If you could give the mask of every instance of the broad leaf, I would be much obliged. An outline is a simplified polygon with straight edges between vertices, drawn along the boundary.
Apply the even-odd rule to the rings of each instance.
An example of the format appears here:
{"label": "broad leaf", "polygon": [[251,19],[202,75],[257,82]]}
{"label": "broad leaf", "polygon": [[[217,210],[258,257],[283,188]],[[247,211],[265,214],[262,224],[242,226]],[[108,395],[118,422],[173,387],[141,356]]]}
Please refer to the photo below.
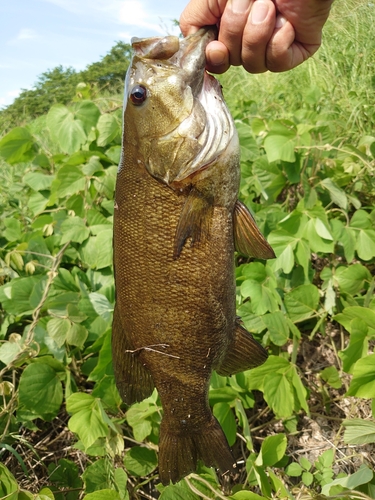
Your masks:
{"label": "broad leaf", "polygon": [[56,416],[62,403],[63,398],[62,385],[54,369],[49,365],[42,363],[33,363],[26,367],[20,378],[19,391],[19,397],[20,403],[24,405],[26,409],[34,413],[38,416],[41,415],[44,419],[49,420]]}

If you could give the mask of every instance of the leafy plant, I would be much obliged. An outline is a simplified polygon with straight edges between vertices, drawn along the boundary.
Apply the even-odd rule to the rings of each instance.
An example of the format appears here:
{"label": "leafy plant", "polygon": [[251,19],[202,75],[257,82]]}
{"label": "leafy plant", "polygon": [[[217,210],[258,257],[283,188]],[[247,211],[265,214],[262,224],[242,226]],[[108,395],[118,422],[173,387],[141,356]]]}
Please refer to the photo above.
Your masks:
{"label": "leafy plant", "polygon": [[[326,43],[315,59],[284,75],[245,76],[241,69],[233,69],[221,79],[240,135],[242,176],[240,196],[252,211],[276,253],[274,261],[248,261],[237,255],[237,310],[247,328],[270,352],[265,365],[228,378],[213,374],[209,396],[213,412],[221,424],[236,457],[238,474],[233,485],[204,467],[176,485],[160,486],[157,471],[157,449],[162,408],[156,390],[149,398],[129,408],[123,405],[114,383],[110,343],[114,296],[112,257],[113,190],[121,149],[121,110],[113,99],[96,99],[89,87],[82,87],[75,103],[48,104],[48,115],[11,129],[0,140],[2,190],[0,194],[0,341],[0,496],[13,499],[45,498],[61,500],[151,498],[172,499],[227,498],[251,500],[262,498],[375,498],[374,459],[366,447],[375,441],[374,345],[375,327],[374,271],[375,259],[375,143],[371,68],[374,60],[371,30],[375,15],[372,4],[352,0],[341,6],[327,26]],[[115,75],[120,56],[110,60]]]}

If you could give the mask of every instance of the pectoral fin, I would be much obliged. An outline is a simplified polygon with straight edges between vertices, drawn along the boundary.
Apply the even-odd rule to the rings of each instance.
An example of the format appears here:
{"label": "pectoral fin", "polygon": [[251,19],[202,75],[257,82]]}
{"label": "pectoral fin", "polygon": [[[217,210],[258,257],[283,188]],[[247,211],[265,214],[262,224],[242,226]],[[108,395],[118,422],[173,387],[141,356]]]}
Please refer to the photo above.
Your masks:
{"label": "pectoral fin", "polygon": [[234,227],[234,237],[236,250],[245,256],[266,259],[276,258],[275,257],[274,251],[262,234],[257,226],[253,217],[244,204],[237,200],[235,206],[233,219]]}
{"label": "pectoral fin", "polygon": [[259,366],[265,362],[268,356],[267,351],[254,339],[250,333],[246,330],[237,322],[236,323],[234,337],[232,342],[228,349],[226,356],[219,367],[215,369],[219,375],[227,376]]}
{"label": "pectoral fin", "polygon": [[130,344],[122,325],[117,303],[114,310],[114,316],[112,328],[112,350],[113,364],[116,383],[118,389],[121,397],[126,404],[130,405],[137,401],[141,401],[152,394],[154,386],[150,373],[147,369],[141,362],[139,358],[139,352],[133,350]]}
{"label": "pectoral fin", "polygon": [[174,259],[178,258],[187,239],[191,237],[191,246],[198,242],[203,241],[209,234],[213,208],[213,202],[211,198],[206,196],[195,188],[192,188],[183,207],[176,230],[174,244]]}

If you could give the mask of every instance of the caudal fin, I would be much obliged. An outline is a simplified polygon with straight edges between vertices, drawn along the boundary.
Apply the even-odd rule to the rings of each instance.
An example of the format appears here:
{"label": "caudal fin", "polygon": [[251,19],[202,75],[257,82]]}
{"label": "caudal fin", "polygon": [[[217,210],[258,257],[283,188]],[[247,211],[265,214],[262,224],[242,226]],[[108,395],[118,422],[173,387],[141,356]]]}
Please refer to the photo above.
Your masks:
{"label": "caudal fin", "polygon": [[167,485],[171,482],[176,483],[184,477],[192,472],[196,472],[197,460],[201,459],[206,466],[217,467],[222,474],[234,472],[236,465],[225,436],[221,428],[214,416],[206,425],[201,427],[193,432],[191,429],[184,429],[177,433],[175,428],[169,428],[168,424],[162,421],[160,433],[159,452],[159,476],[163,485]]}

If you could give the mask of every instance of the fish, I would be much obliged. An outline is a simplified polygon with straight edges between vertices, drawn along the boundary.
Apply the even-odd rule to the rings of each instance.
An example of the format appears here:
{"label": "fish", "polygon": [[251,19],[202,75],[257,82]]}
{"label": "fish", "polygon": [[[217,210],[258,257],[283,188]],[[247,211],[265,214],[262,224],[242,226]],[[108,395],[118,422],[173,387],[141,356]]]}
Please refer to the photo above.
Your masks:
{"label": "fish", "polygon": [[112,331],[112,355],[116,384],[123,401],[129,405],[149,397],[156,387],[163,408],[158,453],[159,478],[163,485],[177,482],[196,469],[198,460],[219,470],[221,474],[235,474],[235,461],[222,428],[211,412],[208,397],[210,378],[214,369],[219,375],[228,376],[262,364],[267,358],[267,352],[245,329],[236,314],[234,262],[235,249],[244,255],[265,259],[274,257],[273,250],[260,232],[250,212],[238,199],[240,176],[240,149],[234,121],[224,101],[220,83],[205,70],[205,48],[216,36],[215,28],[207,27],[183,39],[175,36],[132,39],[133,56],[125,80],[122,151],[115,188],[114,245],[115,304]]}

